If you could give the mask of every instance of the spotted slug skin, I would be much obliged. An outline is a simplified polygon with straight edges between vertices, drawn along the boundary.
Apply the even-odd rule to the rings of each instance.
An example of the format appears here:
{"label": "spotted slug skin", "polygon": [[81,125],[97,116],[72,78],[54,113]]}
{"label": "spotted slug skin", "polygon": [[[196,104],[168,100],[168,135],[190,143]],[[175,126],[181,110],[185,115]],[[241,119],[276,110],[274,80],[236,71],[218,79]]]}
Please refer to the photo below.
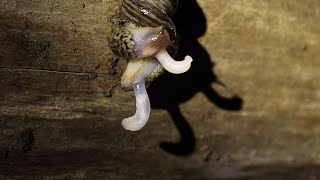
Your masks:
{"label": "spotted slug skin", "polygon": [[[147,46],[142,48],[141,52],[147,53],[149,49],[151,54],[154,47],[160,49],[161,46],[167,46],[168,42],[170,46],[166,48],[171,55],[175,55],[178,45],[178,36],[174,24],[170,18],[176,11],[178,0],[121,0],[121,5],[120,12],[109,19],[112,27],[111,35],[109,38],[109,45],[113,52],[117,55],[124,58],[128,61],[135,59],[142,55],[137,47],[137,45],[134,40],[134,31],[139,28],[140,32],[142,27],[146,27],[157,28],[162,27],[163,31],[155,29],[155,32],[151,32],[148,34],[154,33],[154,37],[158,38],[157,43],[152,42],[154,38],[150,38],[150,42],[144,42]],[[161,75],[164,71],[164,70],[160,63],[159,65],[151,74],[148,78],[146,84],[148,84]],[[147,58],[143,58],[147,61],[148,59],[152,59],[155,57],[151,57]]]}

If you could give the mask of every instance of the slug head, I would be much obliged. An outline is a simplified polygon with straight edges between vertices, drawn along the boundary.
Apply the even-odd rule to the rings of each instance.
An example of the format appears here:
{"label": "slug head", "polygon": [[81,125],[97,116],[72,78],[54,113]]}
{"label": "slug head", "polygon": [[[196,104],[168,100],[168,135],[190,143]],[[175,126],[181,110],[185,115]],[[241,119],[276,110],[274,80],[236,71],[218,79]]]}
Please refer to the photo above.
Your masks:
{"label": "slug head", "polygon": [[169,34],[168,33],[164,28],[163,26],[159,26],[161,27],[153,28],[147,27],[132,29],[130,30],[133,35],[134,39],[134,49],[137,56],[138,57],[149,57],[153,56],[162,50],[167,48],[171,43]]}

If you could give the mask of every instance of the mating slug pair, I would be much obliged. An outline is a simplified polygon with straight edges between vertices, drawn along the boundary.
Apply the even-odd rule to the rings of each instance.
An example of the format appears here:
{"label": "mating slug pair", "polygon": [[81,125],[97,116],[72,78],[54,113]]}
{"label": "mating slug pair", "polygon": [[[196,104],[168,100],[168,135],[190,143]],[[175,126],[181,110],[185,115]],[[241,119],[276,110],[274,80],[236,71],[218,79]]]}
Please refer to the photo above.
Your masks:
{"label": "mating slug pair", "polygon": [[115,54],[126,59],[128,63],[127,67],[121,79],[121,86],[124,90],[129,91],[134,90],[136,98],[136,113],[132,116],[123,120],[122,125],[126,130],[137,131],[145,126],[150,116],[150,101],[145,86],[150,83],[164,72],[164,69],[171,73],[178,74],[188,71],[191,66],[192,58],[187,55],[183,61],[175,61],[170,55],[174,56],[177,50],[178,40],[175,26],[170,18],[176,11],[178,0],[121,0],[121,8],[119,13],[111,18],[112,31],[109,40],[109,46]]}

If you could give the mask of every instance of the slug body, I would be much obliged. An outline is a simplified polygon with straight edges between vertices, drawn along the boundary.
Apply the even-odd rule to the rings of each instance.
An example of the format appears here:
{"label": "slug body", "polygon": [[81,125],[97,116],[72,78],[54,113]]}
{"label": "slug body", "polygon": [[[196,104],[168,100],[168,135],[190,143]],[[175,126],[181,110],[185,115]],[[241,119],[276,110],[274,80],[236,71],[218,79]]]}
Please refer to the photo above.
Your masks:
{"label": "slug body", "polygon": [[112,27],[111,35],[109,38],[109,46],[115,54],[127,60],[128,64],[126,69],[121,79],[121,87],[128,92],[134,90],[136,98],[136,113],[132,117],[126,118],[121,122],[124,128],[131,131],[138,131],[146,125],[150,115],[150,103],[145,85],[150,83],[159,76],[166,70],[172,73],[177,74],[184,73],[190,68],[192,60],[191,56],[186,56],[185,60],[177,61],[172,58],[176,53],[178,45],[178,38],[174,24],[170,18],[176,11],[178,0],[121,0],[121,6],[120,13],[112,17],[110,20]]}

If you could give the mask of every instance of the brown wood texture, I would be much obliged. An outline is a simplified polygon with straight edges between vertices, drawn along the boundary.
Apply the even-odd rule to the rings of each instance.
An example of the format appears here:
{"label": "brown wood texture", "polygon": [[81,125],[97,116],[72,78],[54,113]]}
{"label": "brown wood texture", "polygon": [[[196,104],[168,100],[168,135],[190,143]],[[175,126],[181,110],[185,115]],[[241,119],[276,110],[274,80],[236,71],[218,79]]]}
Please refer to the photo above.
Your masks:
{"label": "brown wood texture", "polygon": [[113,68],[113,62],[118,60],[109,49],[107,39],[110,28],[107,19],[118,11],[120,1],[106,0],[57,1],[53,0],[1,0],[0,8],[0,179],[129,179],[311,179],[320,179],[320,90],[320,1],[316,0],[272,0],[268,1],[256,0],[223,1],[215,0],[181,0],[177,14],[174,19],[181,37],[181,56],[189,54],[195,58],[189,73],[174,76],[166,74],[153,83],[148,90],[153,108],[150,121],[140,132],[133,133],[125,131],[121,126],[121,120],[135,112],[135,100],[132,92],[123,92],[119,87],[120,78],[127,62],[122,60]]}

